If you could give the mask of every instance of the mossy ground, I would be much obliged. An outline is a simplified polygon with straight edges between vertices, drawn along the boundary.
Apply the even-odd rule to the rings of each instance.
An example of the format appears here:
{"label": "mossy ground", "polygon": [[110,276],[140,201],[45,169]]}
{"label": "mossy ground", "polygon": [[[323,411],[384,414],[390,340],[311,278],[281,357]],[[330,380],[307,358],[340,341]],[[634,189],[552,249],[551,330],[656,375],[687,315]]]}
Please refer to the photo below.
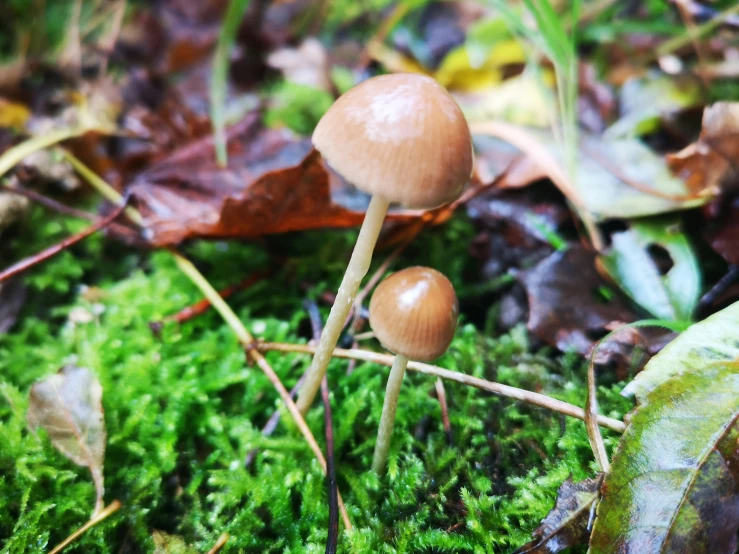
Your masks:
{"label": "mossy ground", "polygon": [[[25,419],[29,386],[69,362],[92,368],[101,381],[108,437],[105,464],[106,502],[120,498],[124,508],[77,540],[69,552],[153,552],[152,530],[179,535],[199,551],[207,551],[224,530],[232,535],[223,552],[324,552],[328,514],[326,482],[308,447],[286,413],[274,436],[263,438],[259,429],[280,405],[276,392],[257,368],[248,367],[236,339],[214,312],[181,325],[167,324],[158,338],[148,325],[200,299],[197,291],[177,269],[168,253],[133,251],[97,236],[41,267],[27,277],[30,298],[14,331],[0,337],[0,541],[4,553],[44,552],[87,520],[95,500],[90,475],[56,451],[43,431],[37,436],[27,430]],[[387,477],[379,478],[369,470],[388,369],[364,362],[347,377],[347,362],[336,360],[329,369],[339,485],[355,529],[340,536],[340,552],[507,552],[528,540],[533,529],[552,506],[558,485],[570,475],[579,480],[595,472],[583,423],[453,383],[446,384],[455,443],[450,447],[442,428],[433,379],[409,372],[404,381]],[[272,238],[260,246],[236,242],[191,244],[184,249],[216,286],[226,286],[269,264],[269,252],[278,251],[291,259],[272,277],[233,297],[229,302],[256,335],[270,341],[306,342],[308,325],[301,303],[306,295],[300,283],[315,283],[311,296],[336,287],[355,233],[330,231]],[[585,396],[583,360],[547,350],[532,353],[523,326],[501,336],[486,336],[464,318],[451,349],[437,364],[448,368],[542,392],[581,405]],[[459,289],[465,290],[471,224],[462,216],[422,235],[396,265],[426,264],[446,272]],[[20,257],[86,224],[50,216],[39,209],[12,235],[3,236],[3,253]],[[309,361],[305,356],[270,353],[268,359],[288,387],[294,384]],[[601,389],[602,412],[619,417],[630,407],[613,386]],[[309,425],[323,445],[323,410],[318,403],[308,416]],[[76,324],[69,317],[73,308],[86,310],[95,316],[90,323]],[[247,453],[258,446],[259,453],[251,470],[243,466]]]}

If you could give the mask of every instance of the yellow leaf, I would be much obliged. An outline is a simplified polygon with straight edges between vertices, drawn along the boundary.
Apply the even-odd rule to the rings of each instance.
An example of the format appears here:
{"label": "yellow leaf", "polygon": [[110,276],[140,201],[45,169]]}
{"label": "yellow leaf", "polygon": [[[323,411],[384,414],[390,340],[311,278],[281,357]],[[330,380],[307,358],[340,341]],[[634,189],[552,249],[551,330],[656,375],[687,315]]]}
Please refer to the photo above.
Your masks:
{"label": "yellow leaf", "polygon": [[374,41],[368,44],[367,50],[371,58],[383,65],[389,71],[395,73],[418,73],[427,75],[427,72],[420,63],[378,42]]}
{"label": "yellow leaf", "polygon": [[476,65],[471,62],[470,53],[467,47],[463,45],[450,51],[443,60],[435,74],[436,80],[445,87],[455,90],[470,92],[483,90],[498,85],[502,79],[501,68],[506,65],[525,62],[525,52],[518,41],[507,39],[496,43],[481,64]]}
{"label": "yellow leaf", "polygon": [[22,130],[24,127],[31,114],[30,110],[25,105],[0,98],[0,127],[12,128],[18,130]]}

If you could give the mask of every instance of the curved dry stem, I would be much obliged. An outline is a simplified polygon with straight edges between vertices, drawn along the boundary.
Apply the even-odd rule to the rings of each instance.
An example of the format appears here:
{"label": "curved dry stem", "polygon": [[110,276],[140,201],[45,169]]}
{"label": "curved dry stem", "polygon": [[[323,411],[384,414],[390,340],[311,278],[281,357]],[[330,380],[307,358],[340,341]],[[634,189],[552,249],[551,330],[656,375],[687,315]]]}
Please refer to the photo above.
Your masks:
{"label": "curved dry stem", "polygon": [[[545,408],[584,421],[585,413],[583,409],[568,403],[541,394],[486,380],[458,372],[449,370],[433,365],[411,361],[408,365],[408,369],[414,371],[471,386],[502,396],[522,401],[526,403]],[[332,352],[334,357],[359,360],[389,366],[393,364],[394,356],[358,349],[336,349]],[[269,343],[265,342],[254,345],[262,352],[273,351],[312,354],[316,351],[314,346],[286,343]],[[625,430],[625,424],[619,420],[599,415],[596,420],[600,426],[621,433]]]}

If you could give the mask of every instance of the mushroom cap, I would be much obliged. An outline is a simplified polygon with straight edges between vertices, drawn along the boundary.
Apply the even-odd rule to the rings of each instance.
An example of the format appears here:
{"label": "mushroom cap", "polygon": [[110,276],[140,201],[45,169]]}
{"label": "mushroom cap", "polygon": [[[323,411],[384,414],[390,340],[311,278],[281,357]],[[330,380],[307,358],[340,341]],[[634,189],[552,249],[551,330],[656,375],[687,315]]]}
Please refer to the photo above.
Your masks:
{"label": "mushroom cap", "polygon": [[340,96],[318,123],[312,138],[313,144],[332,168],[362,191],[416,209],[433,208],[457,198],[469,180],[472,170],[473,158],[471,137],[468,125],[458,105],[448,92],[430,77],[416,74],[393,74],[370,78]]}
{"label": "mushroom cap", "polygon": [[436,359],[446,351],[452,340],[456,328],[458,312],[458,302],[452,283],[441,273],[428,267],[412,267],[397,272],[382,281],[373,294],[369,308],[369,321],[376,337],[388,350],[414,360],[429,361]]}

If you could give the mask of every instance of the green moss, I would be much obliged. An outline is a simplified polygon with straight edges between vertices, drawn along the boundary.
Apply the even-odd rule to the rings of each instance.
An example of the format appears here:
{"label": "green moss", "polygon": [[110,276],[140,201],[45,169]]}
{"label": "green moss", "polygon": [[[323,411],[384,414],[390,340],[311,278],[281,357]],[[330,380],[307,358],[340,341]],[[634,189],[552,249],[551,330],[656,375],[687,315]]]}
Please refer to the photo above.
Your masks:
{"label": "green moss", "polygon": [[[236,340],[215,314],[209,313],[183,325],[166,324],[158,338],[148,325],[199,299],[196,290],[177,270],[167,252],[141,255],[95,239],[35,271],[29,280],[35,292],[15,330],[0,338],[0,536],[4,553],[44,552],[88,519],[95,497],[87,470],[75,466],[54,449],[43,431],[35,437],[24,425],[30,384],[71,361],[94,369],[102,384],[108,439],[105,467],[106,501],[121,499],[124,508],[78,540],[68,552],[151,552],[153,529],[181,536],[200,551],[208,550],[224,530],[233,535],[224,552],[323,552],[328,518],[326,485],[318,465],[288,416],[272,437],[264,438],[259,430],[280,403],[270,383],[257,368],[247,367]],[[335,360],[330,368],[339,485],[356,529],[340,536],[341,552],[506,552],[528,540],[531,532],[553,504],[558,485],[571,474],[578,480],[595,472],[583,424],[454,383],[446,384],[455,446],[448,446],[431,377],[409,373],[404,383],[387,476],[381,480],[369,470],[388,369],[365,363],[346,376],[347,362]],[[287,252],[292,260],[272,278],[229,300],[254,333],[270,341],[305,342],[301,281],[313,282],[317,292],[337,285],[354,232],[323,232],[271,238],[265,246],[225,243],[196,243],[187,251],[217,286],[227,285],[268,264],[267,249]],[[532,354],[523,327],[499,337],[486,337],[470,324],[464,324],[440,366],[550,394],[579,405],[584,397],[583,363],[575,357],[556,357],[549,351]],[[446,269],[455,284],[463,286],[471,226],[458,217],[445,226],[425,233],[402,258],[403,264],[422,263]],[[267,357],[287,386],[293,385],[309,361],[305,356],[270,353]],[[45,223],[16,244],[37,247],[57,237],[56,223]],[[617,417],[629,407],[614,388],[601,390],[602,410]],[[317,404],[307,421],[323,445],[323,413]],[[88,310],[95,318],[88,324],[72,324],[67,317],[72,308]],[[79,293],[79,284],[100,285],[104,295],[93,303]],[[247,452],[258,447],[259,453],[251,469],[243,467]]]}

